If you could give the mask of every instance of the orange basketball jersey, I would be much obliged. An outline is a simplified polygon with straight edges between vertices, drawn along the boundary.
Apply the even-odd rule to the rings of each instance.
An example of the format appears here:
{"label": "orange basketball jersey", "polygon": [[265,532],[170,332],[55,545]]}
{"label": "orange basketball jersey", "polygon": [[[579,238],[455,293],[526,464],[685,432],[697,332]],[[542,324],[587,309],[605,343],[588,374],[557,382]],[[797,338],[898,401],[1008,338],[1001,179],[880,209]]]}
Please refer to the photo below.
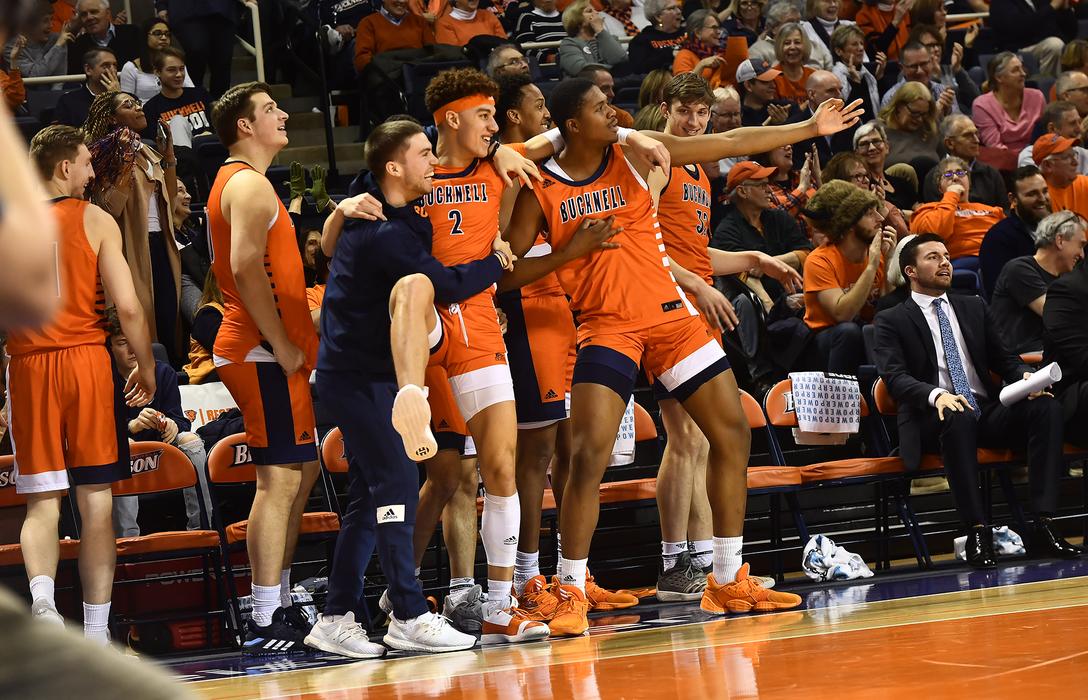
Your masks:
{"label": "orange basketball jersey", "polygon": [[54,202],[52,210],[58,225],[58,239],[55,244],[59,307],[51,321],[40,329],[10,331],[7,343],[7,352],[14,356],[86,345],[104,345],[107,335],[104,322],[105,298],[98,267],[98,255],[92,250],[86,234],[83,220],[88,202],[71,198],[62,198]]}
{"label": "orange basketball jersey", "polygon": [[533,190],[544,212],[553,245],[561,247],[567,244],[584,219],[602,219],[615,215],[615,224],[624,228],[611,240],[621,245],[618,249],[600,250],[566,264],[558,270],[559,281],[579,316],[579,341],[595,332],[620,333],[639,330],[697,314],[672,277],[654,205],[645,182],[626,159],[620,145],[614,144],[605,150],[598,172],[582,182],[570,179],[552,158],[542,168],[544,181],[535,185]]}
{"label": "orange basketball jersey", "polygon": [[708,252],[711,205],[709,180],[701,166],[696,164],[671,168],[670,180],[661,194],[658,205],[658,215],[668,255],[679,265],[700,276],[709,284],[713,284],[712,268]]}
{"label": "orange basketball jersey", "polygon": [[[221,204],[222,192],[230,178],[242,170],[253,169],[246,163],[234,162],[221,166],[210,193],[207,206],[209,222],[212,267],[224,297],[225,313],[214,347],[214,355],[232,363],[259,361],[274,361],[270,347],[261,347],[264,339],[242,302],[231,267],[231,226],[224,217]],[[292,222],[285,207],[277,200],[278,213],[269,224],[264,259],[264,269],[269,279],[278,313],[283,322],[289,339],[306,354],[306,369],[315,367],[318,342],[308,306],[303,265]]]}
{"label": "orange basketball jersey", "polygon": [[[499,212],[505,185],[490,161],[475,159],[467,168],[459,169],[436,165],[432,191],[423,197],[423,206],[432,225],[432,255],[445,266],[454,266],[479,260],[491,254],[494,241],[499,235]],[[495,289],[489,289],[466,302],[471,303],[485,300],[489,305]],[[524,156],[525,150],[523,143],[510,146]]]}

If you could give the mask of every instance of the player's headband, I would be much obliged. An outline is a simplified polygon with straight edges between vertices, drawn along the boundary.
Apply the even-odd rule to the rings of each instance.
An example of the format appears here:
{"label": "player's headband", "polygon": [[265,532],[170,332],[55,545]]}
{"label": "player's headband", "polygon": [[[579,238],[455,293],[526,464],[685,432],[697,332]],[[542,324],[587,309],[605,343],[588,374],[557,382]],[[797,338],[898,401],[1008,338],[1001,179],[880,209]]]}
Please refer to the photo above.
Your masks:
{"label": "player's headband", "polygon": [[485,105],[495,105],[495,98],[481,94],[474,94],[460,98],[442,106],[432,114],[436,125],[442,124],[445,120],[446,113],[450,111],[459,112]]}

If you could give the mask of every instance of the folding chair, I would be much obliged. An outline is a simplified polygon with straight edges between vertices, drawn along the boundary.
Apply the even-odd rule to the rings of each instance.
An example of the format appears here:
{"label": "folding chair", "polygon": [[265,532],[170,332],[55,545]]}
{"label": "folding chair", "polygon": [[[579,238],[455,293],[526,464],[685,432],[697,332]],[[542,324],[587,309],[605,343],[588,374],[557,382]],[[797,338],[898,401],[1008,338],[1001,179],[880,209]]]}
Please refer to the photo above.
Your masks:
{"label": "folding chair", "polygon": [[[181,500],[179,496],[185,488],[196,488],[203,529],[156,532],[117,540],[117,564],[153,561],[182,560],[193,557],[200,557],[204,578],[204,603],[197,613],[206,620],[206,640],[210,643],[215,637],[211,622],[213,618],[222,617],[229,631],[237,633],[232,623],[228,605],[230,600],[220,565],[221,554],[219,533],[207,528],[208,516],[194,466],[185,454],[175,447],[161,442],[138,442],[130,445],[132,478],[114,483],[112,489],[114,496],[137,496],[165,503],[172,495],[175,505]],[[188,571],[161,574],[130,581],[117,581],[118,585],[179,581],[191,577]],[[185,617],[179,611],[148,616],[118,618],[116,622],[132,624],[173,620]],[[212,602],[211,582],[213,571],[215,580],[215,606]]]}
{"label": "folding chair", "polygon": [[[27,500],[25,496],[16,492],[14,476],[14,456],[0,456],[0,510],[16,510],[25,511]],[[21,545],[17,542],[8,544],[0,544],[0,570],[23,571],[24,567]],[[61,563],[78,560],[80,544],[78,538],[59,539]]]}
{"label": "folding chair", "polygon": [[[829,488],[862,484],[874,484],[877,492],[874,506],[879,567],[890,568],[889,543],[891,539],[888,512],[888,502],[893,501],[905,531],[911,541],[919,566],[926,569],[930,564],[917,524],[906,497],[908,492],[904,464],[898,457],[865,456],[853,458],[836,459],[799,465],[803,489]],[[792,381],[788,379],[779,382],[769,391],[764,403],[764,409],[771,426],[778,428],[797,428],[798,422],[792,403]],[[773,449],[780,464],[786,464],[785,456],[774,430],[770,434]],[[868,404],[862,396],[861,401],[861,416],[864,424],[869,416]],[[865,444],[873,448],[875,442],[870,435]]]}
{"label": "folding chair", "polygon": [[[241,502],[251,502],[256,480],[256,470],[243,432],[221,439],[209,453],[206,465],[209,489],[213,506],[213,526],[219,534],[221,549],[238,630],[242,627],[237,593],[235,589],[232,555],[245,552],[248,519],[226,523],[228,503],[235,508]],[[299,543],[325,543],[328,551],[326,561],[331,562],[332,545],[339,530],[339,519],[336,512],[304,512],[300,526]],[[249,571],[248,564],[239,571]]]}

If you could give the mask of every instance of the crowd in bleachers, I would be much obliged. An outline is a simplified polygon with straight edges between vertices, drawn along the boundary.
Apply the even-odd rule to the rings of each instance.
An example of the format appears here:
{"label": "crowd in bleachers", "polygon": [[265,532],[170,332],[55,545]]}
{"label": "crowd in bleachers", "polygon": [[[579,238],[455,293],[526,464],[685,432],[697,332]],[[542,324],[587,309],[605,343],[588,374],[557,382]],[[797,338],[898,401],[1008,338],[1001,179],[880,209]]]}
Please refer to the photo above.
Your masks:
{"label": "crowd in bleachers", "polygon": [[[611,99],[621,126],[662,130],[661,92],[671,75],[693,70],[715,88],[710,130],[801,122],[827,99],[861,100],[867,117],[846,132],[703,165],[714,183],[711,247],[727,251],[762,250],[803,274],[804,291],[792,293],[758,271],[716,280],[742,321],[724,342],[740,386],[759,397],[793,370],[820,370],[855,375],[867,363],[891,374],[880,335],[864,332],[877,314],[911,298],[912,283],[901,263],[917,266],[919,246],[904,245],[909,234],[938,234],[948,250],[952,293],[982,298],[998,344],[993,352],[1044,352],[1044,361],[1059,360],[1067,378],[1056,390],[1067,443],[1085,439],[1077,426],[1088,409],[1088,345],[1084,339],[1088,276],[1082,265],[1088,214],[1088,41],[1088,11],[1073,0],[787,0],[511,0],[344,0],[311,3],[302,11],[322,25],[330,87],[359,93],[347,112],[361,131],[404,111],[428,123],[421,97],[429,75],[452,65],[475,65],[492,77],[526,73],[547,97],[562,77],[589,77]],[[203,471],[204,450],[177,409],[176,385],[214,381],[213,347],[224,303],[211,273],[201,206],[219,161],[210,108],[230,82],[230,52],[222,35],[238,24],[238,3],[154,1],[155,15],[138,27],[113,14],[104,0],[42,0],[32,19],[0,56],[0,90],[28,134],[52,122],[83,128],[97,173],[88,197],[118,220],[134,281],[154,338],[163,350],[155,409],[169,417],[162,423],[136,410],[128,424],[132,438],[174,442]],[[295,218],[316,324],[328,261],[319,248],[321,222],[345,183],[327,181],[324,169],[295,166],[283,196]],[[24,79],[84,74],[81,84],[24,84]],[[123,336],[114,328],[111,339],[119,370],[128,366]],[[118,530],[132,535],[136,515],[122,504]],[[951,13],[989,13],[985,19],[949,20]],[[197,505],[190,502],[189,525],[196,528]]]}

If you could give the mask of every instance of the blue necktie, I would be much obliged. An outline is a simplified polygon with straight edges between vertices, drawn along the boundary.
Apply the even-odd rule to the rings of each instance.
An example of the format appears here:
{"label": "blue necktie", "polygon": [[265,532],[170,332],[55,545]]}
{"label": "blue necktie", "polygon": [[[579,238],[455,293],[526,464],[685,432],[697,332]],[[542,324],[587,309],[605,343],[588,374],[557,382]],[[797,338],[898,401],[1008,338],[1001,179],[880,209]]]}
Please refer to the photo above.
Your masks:
{"label": "blue necktie", "polygon": [[980,413],[978,403],[971,389],[965,370],[961,361],[958,348],[949,318],[943,309],[944,299],[937,298],[934,302],[943,348],[949,373],[955,393],[967,398],[976,415]]}

